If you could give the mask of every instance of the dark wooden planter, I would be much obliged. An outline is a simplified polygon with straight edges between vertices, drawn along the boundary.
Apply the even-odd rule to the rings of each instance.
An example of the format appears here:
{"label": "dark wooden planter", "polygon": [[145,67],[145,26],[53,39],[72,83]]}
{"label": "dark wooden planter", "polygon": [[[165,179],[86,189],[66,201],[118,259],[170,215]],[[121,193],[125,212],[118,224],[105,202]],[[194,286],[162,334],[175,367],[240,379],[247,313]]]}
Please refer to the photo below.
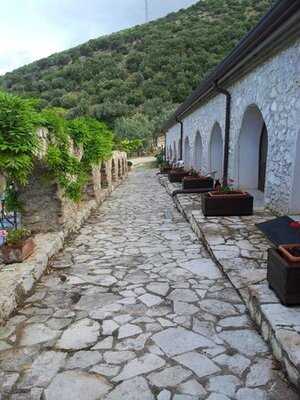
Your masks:
{"label": "dark wooden planter", "polygon": [[268,279],[269,286],[276,294],[284,306],[285,305],[300,305],[300,263],[288,262],[280,253],[277,249],[270,248],[268,252],[267,281]]}
{"label": "dark wooden planter", "polygon": [[183,186],[183,189],[205,189],[212,190],[214,185],[214,181],[212,178],[208,177],[201,177],[187,176],[183,178],[182,182]]}
{"label": "dark wooden planter", "polygon": [[172,169],[172,167],[170,166],[163,166],[165,167],[160,167],[160,173],[163,174],[168,174]]}
{"label": "dark wooden planter", "polygon": [[182,182],[182,179],[188,175],[188,173],[186,171],[182,170],[173,170],[168,173],[168,177],[169,181],[173,183],[178,182]]}
{"label": "dark wooden planter", "polygon": [[253,214],[253,197],[248,193],[225,194],[223,193],[212,195],[209,193],[205,193],[201,195],[202,197],[202,211],[205,216],[244,216]]}
{"label": "dark wooden planter", "polygon": [[1,247],[2,254],[3,258],[3,262],[6,264],[18,263],[22,262],[26,259],[33,253],[35,245],[33,239],[29,238],[17,245],[7,245],[7,244]]}

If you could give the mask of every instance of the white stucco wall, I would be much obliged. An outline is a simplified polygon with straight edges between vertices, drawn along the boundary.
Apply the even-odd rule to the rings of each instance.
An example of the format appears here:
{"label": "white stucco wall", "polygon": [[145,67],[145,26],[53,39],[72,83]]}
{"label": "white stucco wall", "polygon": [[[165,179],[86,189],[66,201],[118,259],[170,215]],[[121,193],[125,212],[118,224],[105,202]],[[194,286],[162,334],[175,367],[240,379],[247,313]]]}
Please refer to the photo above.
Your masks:
{"label": "white stucco wall", "polygon": [[[295,191],[296,173],[300,168],[300,155],[296,155],[297,140],[300,130],[300,39],[285,49],[254,69],[244,77],[227,88],[232,96],[229,168],[229,175],[238,184],[239,178],[238,174],[239,158],[239,140],[244,114],[250,105],[256,105],[262,115],[268,131],[268,147],[267,170],[265,192],[265,204],[279,212],[297,211],[300,213],[300,192],[298,188],[297,201],[293,195]],[[203,172],[209,172],[210,149],[209,145],[212,131],[215,123],[218,122],[221,128],[224,141],[225,109],[225,95],[217,95],[185,118],[183,122],[184,128],[184,139],[188,135],[191,147],[191,159],[193,165],[194,143],[197,131],[201,134],[203,149],[203,159],[201,164]],[[167,133],[167,143],[178,141],[180,136],[180,124],[176,124]],[[300,150],[300,146],[298,142],[298,153]],[[249,147],[249,152],[255,151]],[[296,159],[298,164],[296,168]]]}

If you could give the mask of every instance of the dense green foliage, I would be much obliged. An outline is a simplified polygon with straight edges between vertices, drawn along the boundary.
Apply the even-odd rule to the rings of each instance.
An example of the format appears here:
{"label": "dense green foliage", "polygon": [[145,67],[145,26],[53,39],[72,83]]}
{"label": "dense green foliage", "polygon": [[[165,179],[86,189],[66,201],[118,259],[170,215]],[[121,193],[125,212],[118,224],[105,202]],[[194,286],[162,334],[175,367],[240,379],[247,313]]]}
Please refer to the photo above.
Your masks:
{"label": "dense green foliage", "polygon": [[[47,108],[38,113],[36,103],[13,95],[0,92],[0,171],[7,179],[9,188],[16,185],[25,185],[28,181],[39,151],[39,140],[37,134],[38,125],[47,127],[49,132],[47,153],[43,160],[51,178],[56,178],[68,197],[75,201],[79,201],[84,187],[91,173],[92,167],[111,156],[113,145],[113,135],[111,131],[106,125],[91,117],[83,117],[72,120],[65,119],[66,110],[55,108]],[[11,208],[17,208],[17,200],[14,190],[7,194]],[[82,151],[82,157],[78,156]]]}
{"label": "dense green foliage", "polygon": [[45,107],[62,107],[68,109],[68,117],[92,116],[109,124],[121,137],[145,139],[149,141],[153,139],[162,123],[175,108],[194,89],[207,73],[221,61],[239,41],[244,34],[252,28],[271,5],[272,0],[203,0],[189,8],[169,15],[156,21],[93,40],[75,48],[51,56],[21,68],[0,78],[0,83],[6,90],[41,98]]}
{"label": "dense green foliage", "polygon": [[38,142],[35,130],[40,121],[39,115],[35,108],[35,104],[29,100],[24,100],[19,97],[0,92],[0,171],[5,171],[11,180],[16,181],[22,184],[26,184],[33,167],[32,159],[38,150]]}

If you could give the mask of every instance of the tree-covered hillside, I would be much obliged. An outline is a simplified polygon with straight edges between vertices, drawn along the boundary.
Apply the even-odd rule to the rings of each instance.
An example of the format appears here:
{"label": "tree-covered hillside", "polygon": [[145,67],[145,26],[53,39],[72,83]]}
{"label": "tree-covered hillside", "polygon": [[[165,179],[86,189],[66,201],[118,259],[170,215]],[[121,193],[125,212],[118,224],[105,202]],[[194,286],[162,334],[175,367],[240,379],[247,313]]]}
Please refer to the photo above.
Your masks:
{"label": "tree-covered hillside", "polygon": [[42,105],[68,108],[69,117],[79,116],[88,114],[105,121],[121,136],[151,138],[157,131],[161,124],[176,107],[199,83],[207,73],[221,61],[247,32],[252,28],[271,5],[272,0],[203,0],[189,8],[169,15],[165,18],[93,40],[72,49],[52,55],[0,77],[0,84],[4,89],[29,96],[42,98]]}

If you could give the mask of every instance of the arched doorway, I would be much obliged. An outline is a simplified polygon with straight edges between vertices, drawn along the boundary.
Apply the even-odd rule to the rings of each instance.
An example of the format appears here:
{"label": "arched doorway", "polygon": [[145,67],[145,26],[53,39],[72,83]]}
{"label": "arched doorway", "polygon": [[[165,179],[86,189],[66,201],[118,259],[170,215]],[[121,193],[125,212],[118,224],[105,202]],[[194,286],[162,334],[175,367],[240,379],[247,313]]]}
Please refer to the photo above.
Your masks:
{"label": "arched doorway", "polygon": [[181,139],[180,137],[178,144],[178,160],[184,156],[182,155],[181,154]]}
{"label": "arched doorway", "polygon": [[190,155],[190,149],[189,138],[187,137],[185,138],[184,147],[184,164],[186,169],[189,169],[191,164]]}
{"label": "arched doorway", "polygon": [[173,147],[173,158],[174,162],[177,162],[177,152],[176,143],[174,140]]}
{"label": "arched doorway", "polygon": [[268,145],[268,132],[262,114],[256,105],[250,105],[247,109],[244,115],[239,140],[238,163],[238,183],[241,188],[253,190],[265,191],[267,165]]}
{"label": "arched doorway", "polygon": [[169,161],[172,162],[173,160],[173,156],[171,144],[169,147]]}
{"label": "arched doorway", "polygon": [[215,122],[215,124],[212,131],[210,142],[210,171],[212,172],[216,171],[215,175],[214,175],[216,179],[222,179],[223,173],[223,162],[224,146],[221,128],[219,124]]}
{"label": "arched doorway", "polygon": [[196,134],[194,149],[194,168],[198,171],[200,171],[202,166],[203,150],[202,140],[199,130]]}
{"label": "arched doorway", "polygon": [[296,154],[293,182],[292,190],[292,194],[290,204],[290,213],[296,214],[300,214],[300,187],[299,183],[300,169],[300,132],[297,137]]}

